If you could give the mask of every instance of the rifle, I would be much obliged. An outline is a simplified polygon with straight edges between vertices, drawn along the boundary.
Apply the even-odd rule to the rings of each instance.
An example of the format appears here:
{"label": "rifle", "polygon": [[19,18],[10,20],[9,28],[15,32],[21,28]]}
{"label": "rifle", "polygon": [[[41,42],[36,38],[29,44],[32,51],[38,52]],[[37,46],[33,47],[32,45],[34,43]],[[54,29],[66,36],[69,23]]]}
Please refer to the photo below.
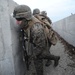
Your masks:
{"label": "rifle", "polygon": [[27,39],[25,37],[24,31],[25,30],[21,29],[21,33],[22,41],[23,52],[26,65],[27,70],[29,70],[29,64],[30,64],[29,60],[29,56],[26,50],[26,41]]}
{"label": "rifle", "polygon": [[25,48],[24,47],[23,45],[24,55],[25,61],[27,70],[29,70],[29,57]]}

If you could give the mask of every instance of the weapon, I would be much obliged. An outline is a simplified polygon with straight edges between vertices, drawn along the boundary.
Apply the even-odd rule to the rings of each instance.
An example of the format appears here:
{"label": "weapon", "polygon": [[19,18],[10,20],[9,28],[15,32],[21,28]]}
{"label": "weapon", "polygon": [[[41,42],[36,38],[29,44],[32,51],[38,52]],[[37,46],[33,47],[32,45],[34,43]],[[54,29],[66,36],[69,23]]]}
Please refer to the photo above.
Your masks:
{"label": "weapon", "polygon": [[25,48],[24,47],[23,45],[24,53],[24,57],[26,65],[27,70],[29,70],[29,63],[30,65],[29,61],[29,57]]}
{"label": "weapon", "polygon": [[23,56],[25,60],[27,70],[29,70],[29,63],[30,65],[29,59],[29,55],[27,54],[26,47],[26,41],[27,39],[25,37],[24,31],[25,30],[21,29],[21,33],[22,41],[23,52]]}

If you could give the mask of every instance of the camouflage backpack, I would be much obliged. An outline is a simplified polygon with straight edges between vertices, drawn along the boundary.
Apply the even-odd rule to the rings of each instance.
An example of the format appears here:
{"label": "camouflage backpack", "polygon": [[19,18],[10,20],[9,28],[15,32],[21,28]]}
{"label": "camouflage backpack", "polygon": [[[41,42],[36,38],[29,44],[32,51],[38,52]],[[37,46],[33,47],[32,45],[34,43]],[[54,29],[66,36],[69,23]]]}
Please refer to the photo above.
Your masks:
{"label": "camouflage backpack", "polygon": [[33,17],[32,20],[27,24],[29,24],[29,28],[33,27],[31,26],[38,22],[39,24],[40,22],[42,26],[43,26],[45,34],[46,39],[48,39],[50,43],[52,43],[54,46],[57,42],[57,38],[52,28],[48,29],[48,27],[42,22],[37,19],[38,18]]}

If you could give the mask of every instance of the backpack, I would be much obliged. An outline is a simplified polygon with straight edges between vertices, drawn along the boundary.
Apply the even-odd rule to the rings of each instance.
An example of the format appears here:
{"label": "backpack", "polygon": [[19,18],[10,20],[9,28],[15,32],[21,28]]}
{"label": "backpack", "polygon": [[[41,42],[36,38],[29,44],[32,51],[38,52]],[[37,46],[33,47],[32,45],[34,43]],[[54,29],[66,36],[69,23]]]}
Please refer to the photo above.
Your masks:
{"label": "backpack", "polygon": [[49,30],[51,27],[51,23],[52,23],[50,19],[46,16],[39,14],[35,14],[37,15],[34,15],[38,20],[45,24],[48,28]]}
{"label": "backpack", "polygon": [[[48,39],[50,43],[52,43],[54,46],[57,42],[57,38],[52,28],[51,27],[49,28],[45,25],[47,24],[45,24],[37,19],[38,18],[33,17],[31,21],[28,22],[29,27],[28,28],[29,30],[32,26],[33,25],[36,23],[39,23],[43,26],[46,39]],[[29,34],[30,34],[30,33],[29,32]]]}

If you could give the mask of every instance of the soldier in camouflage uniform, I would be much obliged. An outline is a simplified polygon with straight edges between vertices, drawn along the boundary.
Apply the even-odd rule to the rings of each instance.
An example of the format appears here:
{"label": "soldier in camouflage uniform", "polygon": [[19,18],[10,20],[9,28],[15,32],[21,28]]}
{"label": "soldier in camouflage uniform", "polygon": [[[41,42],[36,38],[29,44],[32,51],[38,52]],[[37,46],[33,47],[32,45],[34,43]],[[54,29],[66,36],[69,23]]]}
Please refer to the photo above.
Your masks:
{"label": "soldier in camouflage uniform", "polygon": [[42,11],[41,14],[45,16],[47,16],[47,12],[46,11]]}
{"label": "soldier in camouflage uniform", "polygon": [[13,14],[14,14],[14,18],[18,21],[20,21],[20,27],[23,28],[24,32],[25,34],[26,32],[26,36],[28,39],[27,38],[28,44],[32,43],[33,45],[32,51],[33,53],[31,54],[34,54],[30,56],[33,56],[34,64],[36,69],[37,75],[43,75],[43,59],[48,59],[56,61],[54,62],[54,66],[57,66],[58,64],[58,62],[60,58],[59,56],[55,56],[50,54],[51,53],[49,53],[45,51],[49,50],[50,46],[49,48],[49,44],[45,36],[44,29],[40,21],[32,15],[30,7],[29,7],[26,5],[17,5],[19,6],[15,7]]}
{"label": "soldier in camouflage uniform", "polygon": [[51,19],[47,16],[47,12],[46,11],[42,11],[41,14],[42,15],[47,19],[50,24],[52,24],[52,23]]}
{"label": "soldier in camouflage uniform", "polygon": [[37,8],[33,10],[33,15],[40,14],[40,10]]}
{"label": "soldier in camouflage uniform", "polygon": [[[47,27],[46,29],[47,35],[49,40],[48,40],[50,44],[50,46],[51,48],[51,45],[55,45],[57,41],[57,38],[51,26],[52,22],[50,18],[47,16],[47,12],[46,11],[42,11],[41,14],[39,9],[34,9],[33,11],[33,15],[40,21]],[[48,59],[45,65],[48,66],[52,63],[51,60]],[[50,53],[49,49],[47,52]]]}
{"label": "soldier in camouflage uniform", "polygon": [[[33,10],[33,15],[39,20],[37,17],[38,16],[40,16],[40,10],[37,8]],[[48,59],[45,65],[46,66],[48,66],[52,63],[51,60]],[[43,15],[47,15],[44,13],[46,12],[42,13]],[[49,49],[47,52],[50,53]],[[51,47],[51,44],[50,45]]]}

